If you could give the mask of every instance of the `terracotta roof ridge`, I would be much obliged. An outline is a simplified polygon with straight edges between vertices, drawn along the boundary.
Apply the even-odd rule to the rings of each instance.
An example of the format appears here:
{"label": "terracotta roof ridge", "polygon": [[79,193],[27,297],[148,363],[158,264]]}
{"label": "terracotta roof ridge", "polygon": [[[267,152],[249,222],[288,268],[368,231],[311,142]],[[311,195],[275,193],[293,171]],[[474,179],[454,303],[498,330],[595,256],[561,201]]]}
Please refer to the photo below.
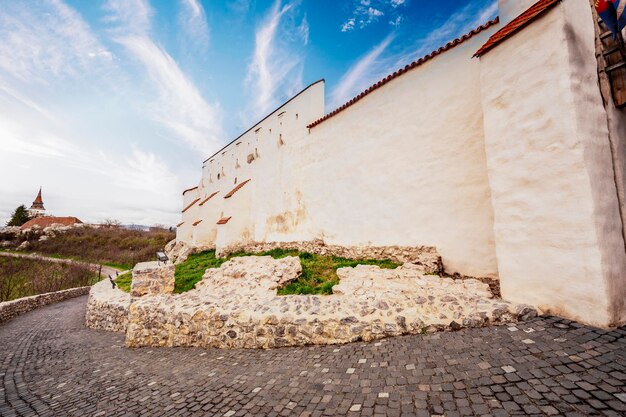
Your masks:
{"label": "terracotta roof ridge", "polygon": [[19,227],[25,229],[34,226],[38,226],[44,228],[50,226],[54,224],[58,224],[66,226],[82,223],[81,220],[73,216],[66,216],[62,217],[52,216],[42,216],[31,219]]}
{"label": "terracotta roof ridge", "polygon": [[240,189],[246,184],[252,180],[250,179],[248,179],[239,184],[228,193],[224,196],[224,199],[227,199],[231,197]]}
{"label": "terracotta roof ridge", "polygon": [[199,206],[201,206],[203,205],[217,194],[219,193],[219,191],[215,191],[207,197],[201,202],[200,201]]}
{"label": "terracotta roof ridge", "polygon": [[375,90],[379,88],[403,74],[431,60],[441,54],[448,51],[468,40],[474,36],[496,24],[499,23],[499,16],[464,35],[449,42],[445,45],[427,55],[420,58],[403,67],[374,84],[341,106],[337,108],[321,118],[306,126],[310,129],[327,120],[354,104]]}
{"label": "terracotta roof ridge", "polygon": [[232,217],[233,216],[228,216],[230,217],[222,217],[222,218],[218,220],[217,224],[220,225],[226,224]]}
{"label": "terracotta roof ridge", "polygon": [[201,199],[199,198],[197,198],[194,200],[180,212],[184,213],[185,212],[196,203]]}
{"label": "terracotta roof ridge", "polygon": [[520,31],[557,4],[563,0],[539,0],[525,11],[512,20],[491,36],[488,40],[472,57],[480,57],[482,56],[511,36]]}

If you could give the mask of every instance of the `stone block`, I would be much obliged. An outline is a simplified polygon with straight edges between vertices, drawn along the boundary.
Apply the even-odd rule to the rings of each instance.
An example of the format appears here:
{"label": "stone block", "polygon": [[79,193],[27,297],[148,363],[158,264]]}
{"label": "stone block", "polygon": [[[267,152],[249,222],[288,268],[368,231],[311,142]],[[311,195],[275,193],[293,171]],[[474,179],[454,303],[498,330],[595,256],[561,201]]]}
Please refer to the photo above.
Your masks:
{"label": "stone block", "polygon": [[166,264],[160,264],[156,261],[152,262],[145,262],[137,264],[132,272],[131,297],[138,297],[146,295],[172,294],[174,288],[175,265],[170,263]]}

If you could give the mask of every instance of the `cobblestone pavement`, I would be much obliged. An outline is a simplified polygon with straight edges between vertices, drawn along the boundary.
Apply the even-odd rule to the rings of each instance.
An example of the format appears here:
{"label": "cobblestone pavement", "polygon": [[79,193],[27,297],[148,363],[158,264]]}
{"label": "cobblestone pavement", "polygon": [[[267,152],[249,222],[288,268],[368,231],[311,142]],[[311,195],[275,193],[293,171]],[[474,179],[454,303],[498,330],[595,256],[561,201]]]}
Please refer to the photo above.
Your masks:
{"label": "cobblestone pavement", "polygon": [[185,348],[164,349],[126,349],[121,334],[90,330],[83,326],[85,296],[33,311],[0,326],[0,415],[90,416],[137,415],[309,416],[360,415],[368,416],[551,415],[593,415],[622,416],[626,414],[626,328],[608,332],[553,318],[542,318],[515,326],[463,330],[458,332],[394,338],[375,343],[262,350],[209,350]]}

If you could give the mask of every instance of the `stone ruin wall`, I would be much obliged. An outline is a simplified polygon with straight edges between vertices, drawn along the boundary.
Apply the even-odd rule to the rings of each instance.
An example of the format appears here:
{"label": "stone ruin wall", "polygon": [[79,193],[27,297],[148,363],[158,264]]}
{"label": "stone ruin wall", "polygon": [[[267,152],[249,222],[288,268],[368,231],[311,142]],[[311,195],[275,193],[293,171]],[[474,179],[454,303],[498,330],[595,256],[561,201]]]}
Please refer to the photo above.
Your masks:
{"label": "stone ruin wall", "polygon": [[[154,293],[140,297],[132,297],[104,281],[93,286],[87,306],[86,325],[92,328],[126,333],[126,344],[130,347],[153,346],[191,346],[211,348],[266,348],[315,344],[339,344],[362,340],[366,341],[401,335],[501,324],[534,318],[538,312],[529,306],[509,303],[494,297],[488,285],[473,279],[455,280],[426,273],[424,266],[408,263],[393,270],[363,265],[352,268],[342,268],[336,271],[341,281],[333,289],[333,295],[304,295],[278,296],[275,290],[301,274],[300,260],[296,257],[277,259],[264,256],[235,258],[214,269],[208,269],[194,290],[182,294]],[[167,292],[167,284],[174,278],[165,273],[152,273],[150,279],[163,281],[153,287]]]}
{"label": "stone ruin wall", "polygon": [[322,240],[311,240],[313,241],[290,242],[259,242],[234,245],[221,249],[217,254],[220,258],[237,252],[260,253],[275,249],[294,250],[321,255],[331,255],[351,259],[372,259],[383,260],[388,259],[400,264],[409,263],[421,266],[428,273],[438,273],[443,272],[441,257],[437,252],[436,248],[423,246],[415,247],[389,246],[373,246],[347,247],[336,245],[326,245]]}
{"label": "stone ruin wall", "polygon": [[15,317],[40,307],[88,294],[91,287],[88,286],[82,287],[31,296],[0,303],[0,323],[7,321]]}

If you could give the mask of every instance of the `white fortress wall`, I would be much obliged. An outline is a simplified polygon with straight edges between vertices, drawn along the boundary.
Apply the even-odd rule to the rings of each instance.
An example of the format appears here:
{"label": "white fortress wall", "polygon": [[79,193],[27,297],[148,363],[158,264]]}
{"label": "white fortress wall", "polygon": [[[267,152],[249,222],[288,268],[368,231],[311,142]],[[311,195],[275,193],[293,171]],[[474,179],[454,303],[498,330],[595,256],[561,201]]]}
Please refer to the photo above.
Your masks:
{"label": "white fortress wall", "polygon": [[474,276],[497,276],[492,211],[483,140],[483,122],[481,108],[479,61],[470,57],[496,30],[492,27],[448,51],[392,80],[343,111],[312,128],[298,159],[292,160],[292,171],[301,177],[300,192],[313,228],[313,237],[322,238],[328,243],[342,245],[434,245],[442,256],[446,270]]}
{"label": "white fortress wall", "polygon": [[588,2],[565,1],[480,58],[486,150],[494,213],[497,256],[503,297],[508,300],[533,304],[548,312],[601,326],[624,321],[624,297],[626,293],[626,256],[608,139],[607,118],[598,87],[592,16]]}
{"label": "white fortress wall", "polygon": [[[306,126],[323,115],[323,81],[317,81],[255,125],[231,143],[204,162],[199,189],[186,192],[184,196],[184,208],[198,198],[197,203],[182,213],[184,224],[178,229],[177,238],[197,246],[222,248],[231,244],[252,241],[264,241],[271,232],[266,220],[289,208],[288,202],[291,188],[292,175],[284,170],[282,161],[288,158],[294,145],[303,139],[307,131]],[[229,198],[225,198],[233,189],[250,179]],[[217,225],[219,219],[232,217],[226,224]],[[192,226],[199,220],[203,222]]]}
{"label": "white fortress wall", "polygon": [[585,145],[585,159],[593,193],[595,223],[602,257],[604,281],[607,288],[606,294],[609,304],[609,314],[612,323],[626,323],[626,242],[624,236],[624,219],[620,209],[624,207],[624,200],[620,201],[620,195],[623,196],[624,172],[626,165],[626,150],[624,146],[626,135],[617,140],[616,155],[611,148],[610,135],[614,138],[624,132],[626,121],[626,112],[621,111],[616,116],[613,112],[615,108],[611,102],[611,115],[604,107],[598,81],[597,62],[592,59],[596,53],[592,10],[585,2],[563,1],[563,16],[572,76],[572,86],[581,140]]}
{"label": "white fortress wall", "polygon": [[[495,29],[490,28],[448,51],[398,77],[339,114],[308,130],[307,125],[323,116],[324,98],[323,81],[311,86],[205,162],[200,188],[184,193],[185,206],[200,199],[183,213],[184,224],[179,228],[178,238],[199,246],[217,246],[218,250],[235,243],[308,240],[320,238],[329,244],[352,246],[372,245],[435,246],[442,255],[447,270],[468,275],[497,277],[491,203],[486,172],[479,84],[479,61],[470,59],[473,53]],[[223,197],[238,184],[251,179],[228,200]],[[225,225],[214,224],[222,217],[232,217]]]}
{"label": "white fortress wall", "polygon": [[500,19],[500,24],[505,25],[528,9],[535,4],[539,0],[498,0],[498,11]]}

